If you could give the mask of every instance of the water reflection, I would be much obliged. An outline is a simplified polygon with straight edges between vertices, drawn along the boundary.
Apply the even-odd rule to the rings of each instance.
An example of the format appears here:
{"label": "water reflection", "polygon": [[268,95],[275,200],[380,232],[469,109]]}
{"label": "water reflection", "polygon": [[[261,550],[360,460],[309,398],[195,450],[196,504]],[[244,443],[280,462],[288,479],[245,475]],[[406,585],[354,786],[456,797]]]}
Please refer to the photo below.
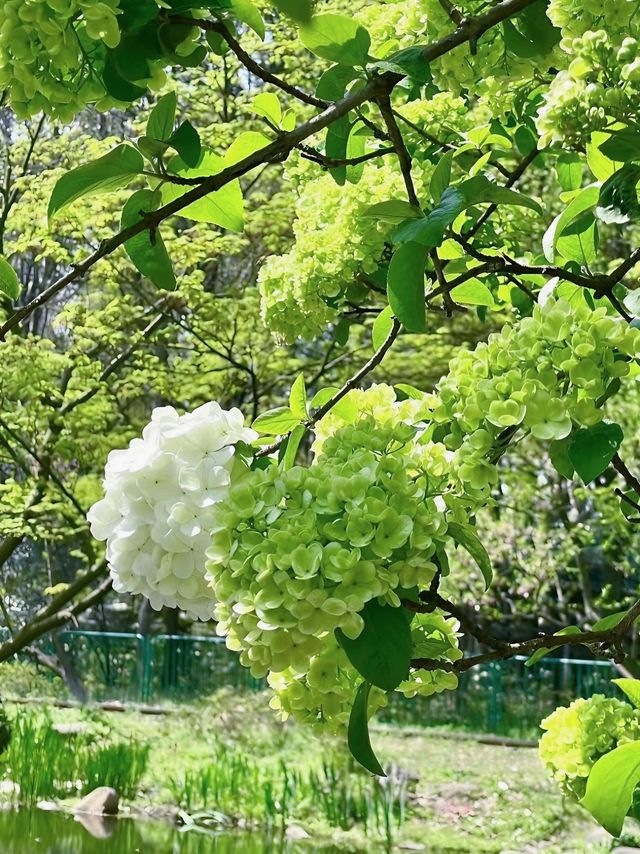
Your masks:
{"label": "water reflection", "polygon": [[336,852],[336,848],[319,848],[313,845],[290,843],[283,846],[258,834],[214,834],[196,831],[182,832],[165,822],[121,819],[111,823],[101,838],[97,838],[72,816],[35,809],[29,810],[0,812],[0,851],[4,854],[311,854]]}

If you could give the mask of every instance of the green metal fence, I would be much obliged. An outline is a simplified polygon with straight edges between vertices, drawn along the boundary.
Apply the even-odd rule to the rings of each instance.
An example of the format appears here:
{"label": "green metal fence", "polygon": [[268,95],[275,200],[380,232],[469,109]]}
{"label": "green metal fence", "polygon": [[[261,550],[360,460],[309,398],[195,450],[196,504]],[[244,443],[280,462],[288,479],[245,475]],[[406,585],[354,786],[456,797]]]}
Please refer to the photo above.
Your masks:
{"label": "green metal fence", "polygon": [[[492,662],[461,674],[459,689],[425,698],[419,697],[408,700],[397,694],[392,694],[388,707],[378,715],[381,720],[402,725],[463,727],[473,731],[526,737],[534,735],[541,720],[558,705],[565,704],[577,697],[600,693],[616,696],[617,689],[610,681],[618,674],[611,663],[547,657],[532,668],[525,667],[525,659],[519,657],[508,661]],[[205,696],[222,687],[256,691],[265,687],[265,680],[256,680],[240,665],[238,656],[227,649],[222,639],[213,636],[169,635],[145,636],[137,634],[83,631],[63,631],[60,637],[71,660],[82,678],[91,701],[112,700],[151,703],[190,700]]]}

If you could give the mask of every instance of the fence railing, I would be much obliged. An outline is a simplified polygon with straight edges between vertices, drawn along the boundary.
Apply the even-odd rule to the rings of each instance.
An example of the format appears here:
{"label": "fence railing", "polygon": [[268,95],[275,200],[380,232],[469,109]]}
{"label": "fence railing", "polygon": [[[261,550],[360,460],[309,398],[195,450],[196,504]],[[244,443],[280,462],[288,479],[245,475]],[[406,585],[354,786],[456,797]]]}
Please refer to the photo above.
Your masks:
{"label": "fence railing", "polygon": [[[547,657],[531,668],[525,667],[525,658],[519,657],[511,660],[492,662],[461,674],[459,690],[407,700],[394,693],[388,707],[378,715],[383,721],[407,725],[462,727],[479,732],[525,736],[534,734],[541,720],[558,705],[565,704],[577,697],[599,693],[616,696],[617,689],[610,681],[618,674],[612,663]],[[195,700],[223,687],[256,691],[265,687],[265,681],[255,679],[240,665],[238,656],[227,649],[222,639],[213,636],[169,635],[144,636],[139,634],[84,631],[62,631],[59,636],[92,701],[112,700],[149,703]]]}

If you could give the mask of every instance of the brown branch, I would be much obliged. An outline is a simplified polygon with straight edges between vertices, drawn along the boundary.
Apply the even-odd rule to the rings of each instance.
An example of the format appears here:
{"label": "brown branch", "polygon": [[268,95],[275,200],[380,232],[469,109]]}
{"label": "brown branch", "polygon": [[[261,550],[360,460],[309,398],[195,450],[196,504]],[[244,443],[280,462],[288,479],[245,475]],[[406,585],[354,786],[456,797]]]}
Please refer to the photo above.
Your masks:
{"label": "brown branch", "polygon": [[617,453],[612,460],[612,465],[617,472],[621,475],[626,482],[628,486],[636,492],[640,497],[640,480],[632,474]]}
{"label": "brown branch", "polygon": [[355,158],[343,159],[329,158],[309,146],[302,145],[298,147],[301,151],[302,157],[320,165],[325,169],[329,169],[341,166],[351,166],[361,164],[385,155],[395,152],[395,148],[380,148]]}

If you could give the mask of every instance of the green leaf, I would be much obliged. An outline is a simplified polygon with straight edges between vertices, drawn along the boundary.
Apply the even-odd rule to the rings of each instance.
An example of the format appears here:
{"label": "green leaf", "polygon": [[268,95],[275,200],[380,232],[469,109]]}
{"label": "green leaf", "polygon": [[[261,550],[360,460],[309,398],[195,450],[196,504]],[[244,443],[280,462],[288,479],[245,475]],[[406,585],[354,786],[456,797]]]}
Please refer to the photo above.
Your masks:
{"label": "green leaf", "polygon": [[274,436],[286,434],[299,424],[300,419],[293,414],[290,408],[281,406],[267,411],[258,416],[252,425],[255,430],[264,435],[274,435]]}
{"label": "green leaf", "polygon": [[425,282],[424,271],[428,250],[416,243],[405,243],[398,248],[392,257],[388,270],[387,289],[389,305],[393,313],[408,332],[424,332],[426,323],[425,290]]}
{"label": "green leaf", "polygon": [[350,715],[347,736],[349,749],[354,758],[368,771],[376,776],[387,777],[371,747],[368,724],[368,702],[371,686],[368,682],[362,682],[358,687]]}
{"label": "green leaf", "polygon": [[640,132],[630,128],[625,128],[621,130],[613,132],[610,137],[598,146],[599,150],[609,159],[613,161],[625,162],[635,160],[640,160]]}
{"label": "green leaf", "polygon": [[267,119],[274,126],[279,127],[282,117],[282,109],[279,98],[276,94],[268,92],[263,92],[254,98],[251,105],[253,112]]}
{"label": "green leaf", "polygon": [[420,47],[408,47],[385,58],[385,64],[390,64],[396,67],[402,73],[419,83],[430,83],[432,79],[431,69],[425,57],[424,49]]}
{"label": "green leaf", "polygon": [[353,18],[341,15],[327,13],[313,16],[309,24],[301,28],[300,37],[303,45],[313,53],[321,58],[347,66],[362,66],[366,65],[371,42],[369,34],[366,29]]}
{"label": "green leaf", "polygon": [[200,161],[202,154],[202,148],[200,138],[198,132],[187,119],[177,129],[167,141],[170,146],[177,152],[181,159],[188,167],[193,168],[197,167]]}
{"label": "green leaf", "polygon": [[548,54],[561,39],[561,31],[554,26],[545,11],[549,0],[538,0],[512,19],[507,19],[503,23],[505,45],[509,51],[524,59]]}
{"label": "green leaf", "polygon": [[[180,213],[180,215],[198,222],[212,223],[233,231],[242,231],[244,226],[243,215],[243,198],[239,182],[237,179],[225,184],[222,188],[187,206]],[[168,165],[170,173],[187,178],[211,176],[220,173],[225,165],[222,158],[210,151],[205,150],[196,168],[189,168],[180,157],[173,158]],[[162,199],[165,204],[179,198],[193,188],[167,183],[161,185]]]}
{"label": "green leaf", "polygon": [[640,780],[640,741],[634,741],[619,746],[598,759],[591,770],[588,778],[585,796],[580,803],[613,837],[620,837],[625,817],[632,805],[634,791]]}
{"label": "green leaf", "polygon": [[442,194],[439,204],[425,217],[401,224],[393,236],[393,242],[401,244],[408,242],[418,243],[430,250],[440,245],[443,241],[445,232],[467,205],[467,199],[458,187],[448,187]]}
{"label": "green leaf", "polygon": [[600,146],[610,135],[606,132],[596,131],[591,134],[591,141],[586,146],[586,154],[587,164],[592,173],[597,180],[603,182],[609,178],[619,169],[622,164],[618,161],[611,160],[600,150]]}
{"label": "green leaf", "polygon": [[490,558],[485,548],[471,527],[454,522],[449,522],[448,527],[448,532],[456,544],[461,546],[467,551],[477,564],[481,572],[485,582],[485,589],[489,588],[493,579],[493,572]]}
{"label": "green leaf", "polygon": [[586,211],[590,210],[597,204],[599,196],[599,188],[591,184],[579,192],[561,214],[555,218],[545,233],[543,240],[543,251],[548,263],[553,263],[555,259],[555,252],[557,241],[568,225]]}
{"label": "green leaf", "polygon": [[423,215],[421,210],[408,202],[403,200],[390,200],[378,203],[368,206],[360,216],[367,218],[374,218],[381,221],[395,223],[399,223],[403,222],[407,219],[423,219]]}
{"label": "green leaf", "polygon": [[160,98],[153,109],[148,120],[146,130],[146,134],[153,139],[167,142],[172,135],[177,107],[177,97],[175,92],[169,92]]}
{"label": "green leaf", "polygon": [[301,23],[305,23],[311,18],[312,10],[312,4],[311,0],[271,0],[271,4],[281,11],[284,14]]}
{"label": "green leaf", "polygon": [[521,193],[496,184],[483,175],[478,175],[460,184],[457,188],[465,195],[467,206],[483,203],[503,204],[526,207],[542,215],[542,208],[535,200]]}
{"label": "green leaf", "polygon": [[577,473],[586,485],[605,471],[620,447],[623,439],[623,432],[620,426],[615,423],[602,422],[591,427],[578,429],[572,433],[569,448],[569,458]]}
{"label": "green leaf", "polygon": [[251,0],[231,0],[231,8],[236,18],[244,23],[254,31],[259,36],[261,40],[264,40],[266,34],[264,21],[259,10]]}
{"label": "green leaf", "polygon": [[[640,709],[640,680],[631,678],[618,678],[611,681],[618,686],[624,693],[635,707],[635,708]],[[625,616],[627,612],[623,612],[621,619]]]}
{"label": "green leaf", "polygon": [[[169,256],[159,231],[155,229],[154,231],[146,230],[138,234],[124,243],[125,251],[136,268],[142,275],[150,279],[156,287],[171,291],[176,289],[176,281]],[[125,229],[137,223],[147,213],[158,209],[159,193],[147,189],[143,189],[136,192],[127,200],[122,213],[121,228]]]}
{"label": "green leaf", "polygon": [[601,186],[598,202],[597,213],[599,218],[608,223],[623,223],[640,218],[640,207],[637,188],[640,181],[640,165],[627,163],[608,178]]}
{"label": "green leaf", "polygon": [[437,205],[440,201],[444,192],[449,186],[451,178],[453,156],[455,152],[451,150],[442,155],[437,164],[432,175],[430,183],[430,192],[433,200]]}
{"label": "green leaf", "polygon": [[[124,77],[121,73],[118,63],[115,56],[115,52],[111,50],[107,52],[107,57],[102,74],[102,81],[106,91],[112,98],[123,103],[131,103],[140,99],[147,92],[146,87],[137,85]],[[147,76],[148,72],[143,71],[141,76]]]}
{"label": "green leaf", "polygon": [[461,304],[483,306],[494,308],[495,302],[492,294],[488,287],[478,279],[473,278],[452,289],[450,294],[454,302]]}
{"label": "green leaf", "polygon": [[584,157],[574,153],[567,153],[560,156],[556,163],[556,171],[561,188],[565,191],[573,191],[579,189],[582,184],[584,169]]}
{"label": "green leaf", "polygon": [[640,288],[627,294],[624,299],[624,305],[635,318],[640,317]]}
{"label": "green leaf", "polygon": [[224,160],[225,166],[229,166],[234,165],[269,144],[272,141],[262,133],[252,131],[248,131],[240,134],[233,142],[224,156]]}
{"label": "green leaf", "polygon": [[[365,125],[360,121],[356,121],[350,129],[346,147],[345,155],[346,159],[352,160],[361,157],[365,152],[366,142],[366,138],[362,131],[367,130]],[[346,179],[353,184],[357,184],[363,175],[364,169],[364,163],[360,163],[346,166]]]}
{"label": "green leaf", "polygon": [[549,455],[552,464],[558,473],[569,480],[573,479],[575,471],[573,464],[570,459],[569,455],[570,437],[565,439],[552,441],[549,445]]}
{"label": "green leaf", "polygon": [[354,639],[347,637],[341,629],[336,629],[336,639],[351,663],[365,680],[387,691],[392,691],[408,677],[412,653],[412,645],[411,630],[403,607],[394,607],[388,604],[380,604],[376,598],[368,601],[360,614],[364,621],[364,627],[358,637]]}
{"label": "green leaf", "polygon": [[[331,124],[327,129],[325,145],[325,154],[330,158],[336,160],[344,160],[347,155],[347,150],[351,129],[351,123],[348,115],[344,115]],[[346,164],[329,169],[330,173],[338,185],[342,186],[345,182],[347,173]]]}
{"label": "green leaf", "polygon": [[79,198],[107,193],[126,186],[144,169],[143,155],[130,145],[122,144],[98,159],[68,172],[58,180],[53,190],[48,207],[48,217],[50,225],[53,218]]}
{"label": "green leaf", "polygon": [[316,88],[316,96],[321,99],[334,101],[341,99],[344,95],[348,84],[358,77],[358,73],[352,66],[335,65],[324,72],[320,78]]}
{"label": "green leaf", "polygon": [[305,435],[307,429],[303,424],[298,424],[291,432],[286,441],[286,446],[282,461],[282,467],[284,471],[287,471],[294,465],[301,442]]}
{"label": "green leaf", "polygon": [[616,627],[624,618],[628,612],[627,610],[614,613],[604,617],[595,622],[592,627],[591,631],[608,631]]}
{"label": "green leaf", "polygon": [[588,266],[596,259],[599,239],[597,222],[593,213],[587,212],[567,226],[555,242],[557,251],[565,260],[574,261],[583,266]]}
{"label": "green leaf", "polygon": [[[525,663],[526,668],[534,665],[548,654],[562,646],[561,642],[560,644],[548,647],[541,647],[532,654]],[[580,634],[582,630],[577,626],[573,625],[564,628],[554,633],[554,635],[559,637]]]}
{"label": "green leaf", "polygon": [[290,409],[293,415],[300,420],[305,420],[308,416],[308,406],[305,382],[303,373],[300,373],[297,377],[292,386],[290,391],[289,402]]}
{"label": "green leaf", "polygon": [[378,351],[388,338],[393,327],[393,312],[390,306],[387,306],[377,317],[373,324],[372,333],[372,342],[374,351]]}
{"label": "green leaf", "polygon": [[13,268],[4,258],[0,257],[0,292],[13,301],[17,300],[20,294],[21,286],[16,273]]}

